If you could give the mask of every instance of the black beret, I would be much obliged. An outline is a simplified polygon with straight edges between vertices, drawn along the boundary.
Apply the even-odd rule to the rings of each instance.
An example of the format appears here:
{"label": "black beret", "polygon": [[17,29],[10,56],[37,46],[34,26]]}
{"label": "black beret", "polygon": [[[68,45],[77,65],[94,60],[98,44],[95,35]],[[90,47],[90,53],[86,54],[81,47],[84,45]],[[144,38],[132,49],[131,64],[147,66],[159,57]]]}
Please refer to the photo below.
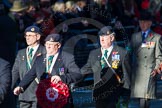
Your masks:
{"label": "black beret", "polygon": [[107,35],[114,34],[115,34],[115,33],[111,26],[106,26],[102,28],[101,29],[98,33],[99,36]]}
{"label": "black beret", "polygon": [[45,41],[56,42],[61,42],[61,36],[58,34],[50,34],[46,37]]}
{"label": "black beret", "polygon": [[35,26],[30,26],[25,29],[25,33],[28,32],[32,32],[41,34],[41,31],[39,27]]}

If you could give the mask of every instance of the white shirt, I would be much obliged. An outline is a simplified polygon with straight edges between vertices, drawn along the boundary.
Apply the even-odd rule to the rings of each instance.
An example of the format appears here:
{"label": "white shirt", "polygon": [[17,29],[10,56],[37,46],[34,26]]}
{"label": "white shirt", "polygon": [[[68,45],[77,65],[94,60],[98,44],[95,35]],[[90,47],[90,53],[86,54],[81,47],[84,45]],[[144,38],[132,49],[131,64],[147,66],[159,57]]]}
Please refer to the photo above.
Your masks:
{"label": "white shirt", "polygon": [[113,48],[113,46],[112,44],[109,48],[105,49],[101,47],[102,56],[103,58],[105,50],[109,51],[107,53],[107,60],[110,55]]}
{"label": "white shirt", "polygon": [[27,55],[32,47],[33,48],[32,57],[33,58],[39,46],[39,44],[33,47],[29,46],[27,48]]}
{"label": "white shirt", "polygon": [[[49,69],[47,69],[50,74],[52,70],[57,58],[59,54],[59,52],[57,52],[54,56],[54,57],[52,61],[52,63]],[[48,59],[49,55],[47,53],[46,58],[46,68],[48,68]]]}
{"label": "white shirt", "polygon": [[147,37],[150,31],[150,29],[146,31],[145,32],[143,31],[142,30],[142,34],[145,33],[145,39]]}

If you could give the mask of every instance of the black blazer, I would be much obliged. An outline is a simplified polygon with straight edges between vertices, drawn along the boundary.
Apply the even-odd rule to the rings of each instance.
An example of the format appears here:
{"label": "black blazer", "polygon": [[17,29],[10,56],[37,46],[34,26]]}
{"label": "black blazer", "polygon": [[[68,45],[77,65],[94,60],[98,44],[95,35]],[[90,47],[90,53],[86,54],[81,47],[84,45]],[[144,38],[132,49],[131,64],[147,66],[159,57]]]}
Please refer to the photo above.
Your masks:
{"label": "black blazer", "polygon": [[[67,84],[68,84],[79,81],[82,77],[80,70],[76,64],[75,65],[74,57],[70,54],[66,52],[62,51],[61,50],[58,56],[58,58],[57,58],[51,73],[52,77],[54,75],[58,75],[60,76],[62,81]],[[25,90],[31,82],[37,77],[39,81],[42,79],[42,75],[45,73],[46,63],[46,54],[45,54],[43,55],[42,55],[38,57],[37,58],[33,66],[29,72],[25,76],[20,83],[19,86],[23,87]],[[62,72],[60,72],[60,68],[61,69],[65,70]]]}
{"label": "black blazer", "polygon": [[11,91],[10,87],[11,89],[11,67],[9,63],[9,62],[6,61],[0,58],[0,108],[7,108],[8,105],[9,107],[8,103],[9,103],[7,98],[11,98],[9,96],[9,94]]}
{"label": "black blazer", "polygon": [[[111,83],[112,86],[116,84],[116,78],[109,67],[107,65],[106,67],[102,69],[100,61],[102,56],[101,51],[101,47],[90,52],[90,54],[87,62],[85,66],[83,66],[81,70],[82,72],[82,74],[89,73],[93,73],[94,81],[94,90],[96,90],[96,89],[102,93],[105,91],[107,91],[109,87],[105,85],[109,83],[106,82],[106,84],[104,81],[106,80],[102,78],[107,78],[106,81],[109,81],[112,77],[113,79]],[[117,55],[120,55],[120,60],[118,64],[118,68],[113,70],[115,70],[115,71],[120,77],[123,84],[122,87],[128,89],[130,88],[130,69],[129,56],[126,50],[121,47],[114,45],[114,46],[110,55],[108,59],[109,64],[112,66],[112,56],[114,52],[116,53],[117,51]],[[106,76],[106,72],[107,73],[109,77],[104,77],[105,74]],[[106,98],[111,98],[111,96],[107,96]],[[94,94],[92,95],[97,95],[95,94]],[[104,82],[104,83],[101,83],[102,82]]]}
{"label": "black blazer", "polygon": [[[22,80],[24,76],[28,73],[29,70],[27,68],[27,63],[26,48],[21,50],[18,53],[13,66],[12,71],[12,89],[13,89],[15,85],[16,87],[17,81]],[[36,81],[33,81],[31,85],[29,86],[25,92],[19,95],[19,100],[26,101],[36,101],[36,98],[35,91],[37,87],[37,85]],[[40,44],[33,58],[31,66],[33,66],[34,63],[37,57],[41,55],[46,53],[45,47],[41,45]]]}

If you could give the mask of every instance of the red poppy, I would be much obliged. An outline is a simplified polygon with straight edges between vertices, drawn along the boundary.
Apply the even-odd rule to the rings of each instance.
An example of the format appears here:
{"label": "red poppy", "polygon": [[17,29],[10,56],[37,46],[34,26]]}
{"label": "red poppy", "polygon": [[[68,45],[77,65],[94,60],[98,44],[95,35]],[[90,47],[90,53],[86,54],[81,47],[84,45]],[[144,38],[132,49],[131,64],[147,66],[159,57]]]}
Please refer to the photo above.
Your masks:
{"label": "red poppy", "polygon": [[149,37],[152,37],[154,35],[151,33],[150,32]]}
{"label": "red poppy", "polygon": [[113,55],[115,55],[119,52],[113,51],[115,52],[112,52]]}
{"label": "red poppy", "polygon": [[45,79],[41,81],[40,82],[37,89],[36,94],[38,101],[39,106],[42,108],[62,108],[68,101],[69,93],[69,89],[67,85],[65,83],[61,82],[57,83],[58,84],[52,83],[51,84],[50,78],[46,79]]}
{"label": "red poppy", "polygon": [[150,5],[150,4],[149,0],[143,0],[141,4],[141,8],[144,9],[148,9]]}

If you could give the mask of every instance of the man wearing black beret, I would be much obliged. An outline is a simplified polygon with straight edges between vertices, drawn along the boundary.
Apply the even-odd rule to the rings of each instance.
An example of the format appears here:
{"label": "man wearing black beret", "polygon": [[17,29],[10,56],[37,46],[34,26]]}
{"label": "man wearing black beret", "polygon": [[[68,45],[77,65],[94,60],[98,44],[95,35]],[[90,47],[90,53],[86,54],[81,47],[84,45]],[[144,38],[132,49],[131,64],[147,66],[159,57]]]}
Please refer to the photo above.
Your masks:
{"label": "man wearing black beret", "polygon": [[[26,40],[27,46],[28,44],[27,48],[19,50],[13,66],[12,71],[12,90],[16,85],[18,80],[19,81],[20,79],[20,82],[23,78],[28,72],[32,67],[37,57],[38,56],[46,52],[45,47],[40,44],[41,33],[40,29],[36,26],[30,26],[25,29],[24,36]],[[37,80],[36,78],[26,90],[25,92],[20,95],[19,96],[20,108],[36,108],[37,103],[36,94],[35,96],[35,91],[37,87]]]}
{"label": "man wearing black beret", "polygon": [[90,54],[88,60],[86,64],[81,70],[82,74],[91,73],[93,73],[94,78],[94,82],[93,99],[94,99],[96,108],[116,108],[116,104],[124,89],[122,88],[129,89],[130,87],[130,81],[129,77],[130,73],[130,67],[129,58],[128,54],[126,50],[114,44],[115,37],[115,33],[112,28],[111,26],[105,26],[99,31],[99,35],[100,43],[101,47],[90,52]]}
{"label": "man wearing black beret", "polygon": [[[45,40],[45,45],[47,53],[39,56],[36,60],[33,66],[26,76],[23,79],[20,83],[19,86],[14,89],[14,94],[18,95],[22,92],[26,90],[26,89],[32,80],[33,81],[36,76],[40,82],[42,80],[50,77],[51,82],[56,84],[60,82],[60,81],[65,83],[68,85],[71,83],[79,81],[82,77],[80,70],[76,64],[75,63],[74,57],[70,54],[61,50],[61,36],[58,34],[51,34],[47,36]],[[70,95],[70,97],[67,103],[64,107],[65,108],[73,108],[73,104]],[[50,63],[48,62],[51,61]],[[61,102],[60,104],[62,104]]]}

